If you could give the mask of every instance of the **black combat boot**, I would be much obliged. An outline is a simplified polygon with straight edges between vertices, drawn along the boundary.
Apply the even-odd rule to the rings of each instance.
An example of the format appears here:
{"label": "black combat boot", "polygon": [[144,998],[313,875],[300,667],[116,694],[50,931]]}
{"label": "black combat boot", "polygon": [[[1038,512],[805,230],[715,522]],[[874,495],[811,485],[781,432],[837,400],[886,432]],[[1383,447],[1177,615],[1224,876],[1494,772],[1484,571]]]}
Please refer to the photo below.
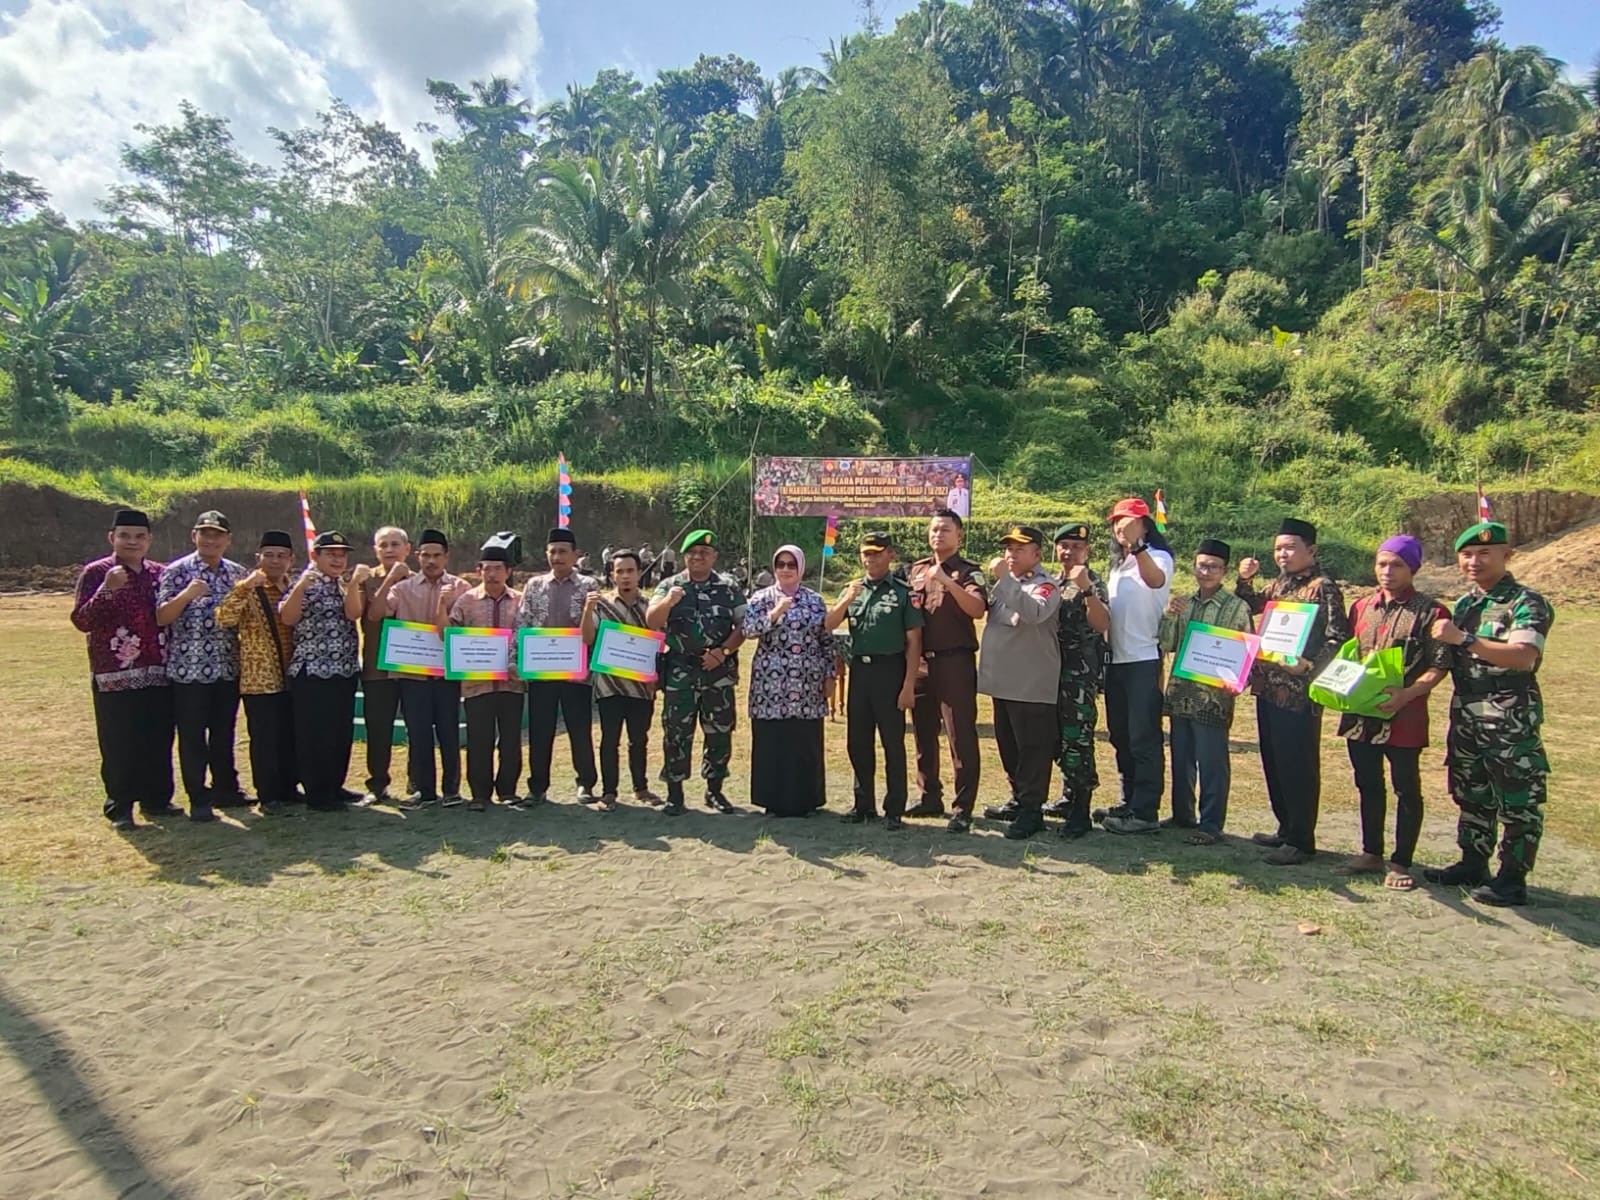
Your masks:
{"label": "black combat boot", "polygon": [[684,787],[682,781],[669,781],[667,789],[667,800],[661,811],[666,815],[673,816],[682,815],[685,811]]}
{"label": "black combat boot", "polygon": [[1526,872],[1502,865],[1494,880],[1473,890],[1470,894],[1470,899],[1483,904],[1498,907],[1525,906],[1528,902],[1525,880]]}
{"label": "black combat boot", "polygon": [[1489,882],[1488,862],[1485,857],[1464,853],[1462,859],[1457,863],[1445,868],[1428,868],[1424,870],[1424,877],[1428,882],[1451,886],[1475,887]]}

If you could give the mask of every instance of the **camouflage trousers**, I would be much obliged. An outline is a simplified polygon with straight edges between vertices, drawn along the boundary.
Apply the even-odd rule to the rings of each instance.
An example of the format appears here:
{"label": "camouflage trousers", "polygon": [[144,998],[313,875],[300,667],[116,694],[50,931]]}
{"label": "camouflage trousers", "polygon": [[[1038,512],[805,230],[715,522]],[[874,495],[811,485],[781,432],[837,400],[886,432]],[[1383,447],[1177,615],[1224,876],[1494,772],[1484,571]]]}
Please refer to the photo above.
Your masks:
{"label": "camouflage trousers", "polygon": [[1500,831],[1500,863],[1506,869],[1527,872],[1534,866],[1543,826],[1543,808],[1549,764],[1541,741],[1542,703],[1538,696],[1519,694],[1453,697],[1450,710],[1447,761],[1450,794],[1459,808],[1458,843],[1464,854],[1488,860],[1494,851],[1498,824]]}
{"label": "camouflage trousers", "polygon": [[732,746],[732,734],[736,724],[735,681],[730,675],[711,682],[666,680],[663,690],[662,722],[664,762],[661,778],[668,782],[684,782],[690,777],[694,737],[697,720],[703,735],[702,777],[713,785],[728,777]]}
{"label": "camouflage trousers", "polygon": [[1097,688],[1095,681],[1076,676],[1062,678],[1058,689],[1057,711],[1060,733],[1057,761],[1062,775],[1063,797],[1086,806],[1099,782],[1096,766],[1095,733],[1098,719]]}

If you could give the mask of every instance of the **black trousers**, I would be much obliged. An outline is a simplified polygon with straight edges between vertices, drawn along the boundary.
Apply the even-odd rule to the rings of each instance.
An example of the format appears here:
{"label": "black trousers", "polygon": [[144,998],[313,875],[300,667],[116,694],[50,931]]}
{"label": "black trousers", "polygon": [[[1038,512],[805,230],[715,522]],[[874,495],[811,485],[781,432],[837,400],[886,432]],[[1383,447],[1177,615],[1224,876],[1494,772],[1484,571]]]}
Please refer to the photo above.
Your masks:
{"label": "black trousers", "polygon": [[1121,780],[1121,800],[1138,819],[1157,820],[1166,778],[1162,721],[1161,661],[1157,659],[1108,666],[1105,685],[1105,703],[1107,726]]}
{"label": "black trousers", "polygon": [[353,674],[325,679],[307,675],[293,676],[290,684],[296,752],[299,768],[299,778],[311,806],[334,806],[343,800],[341,792],[348,771],[353,739],[354,700],[357,677]]}
{"label": "black trousers", "polygon": [[385,794],[391,782],[390,774],[395,719],[400,710],[400,682],[393,679],[364,679],[360,684],[363,697],[363,715],[366,737],[365,757],[367,774],[366,785],[367,791],[376,795]]}
{"label": "black trousers", "polygon": [[1261,755],[1270,804],[1278,823],[1278,834],[1288,845],[1309,853],[1315,853],[1315,835],[1320,803],[1320,732],[1322,708],[1309,704],[1304,712],[1298,712],[1276,706],[1263,697],[1257,697],[1257,719]]}
{"label": "black trousers", "polygon": [[993,702],[995,730],[1000,759],[1011,789],[1011,799],[1021,808],[1039,811],[1045,802],[1059,739],[1056,702],[1035,703],[994,698]]}
{"label": "black trousers", "polygon": [[918,783],[921,798],[940,805],[943,801],[939,737],[941,726],[950,745],[954,784],[953,809],[971,818],[981,777],[981,765],[976,728],[977,704],[977,672],[975,652],[957,651],[926,656],[927,675],[919,681],[912,712]]}
{"label": "black trousers", "polygon": [[1384,853],[1387,800],[1384,778],[1384,764],[1386,759],[1396,799],[1395,844],[1389,861],[1407,869],[1411,866],[1423,819],[1423,803],[1420,763],[1422,748],[1393,747],[1348,739],[1347,747],[1360,800],[1363,852],[1383,857]]}
{"label": "black trousers", "polygon": [[528,686],[529,733],[529,789],[533,795],[544,795],[550,788],[553,750],[558,710],[565,723],[577,785],[581,788],[593,788],[598,781],[592,740],[593,708],[592,688],[586,683],[529,681]]}
{"label": "black trousers", "polygon": [[216,799],[226,799],[239,794],[239,783],[235,761],[235,740],[239,698],[237,680],[202,684],[176,683],[171,685],[174,722],[176,727],[180,770],[185,792],[191,805],[209,806]]}
{"label": "black trousers", "polygon": [[171,689],[164,685],[121,691],[92,691],[92,697],[105,797],[103,811],[108,819],[117,820],[130,817],[136,804],[145,812],[167,808],[173,797],[172,747],[174,732]]}
{"label": "black trousers", "polygon": [[628,764],[633,789],[636,794],[648,790],[647,759],[648,741],[654,710],[654,699],[622,696],[606,696],[594,700],[599,713],[601,733],[599,752],[599,764],[603,794],[614,794],[618,791],[620,770],[619,754],[622,731],[626,725],[628,739]]}
{"label": "black trousers", "polygon": [[[471,796],[474,800],[488,801],[492,794],[507,802],[515,799],[522,771],[521,722],[523,699],[521,692],[497,691],[468,698],[464,702],[466,718],[466,775]],[[498,770],[495,764],[495,753],[498,745]]]}
{"label": "black trousers", "polygon": [[[400,680],[401,698],[409,747],[409,775],[412,786],[426,798],[459,795],[461,786],[460,709],[460,681],[430,678]],[[436,774],[434,758],[437,745],[441,768]]]}
{"label": "black trousers", "polygon": [[253,785],[261,803],[290,803],[293,799],[299,771],[295,748],[292,699],[286,691],[268,695],[245,695],[243,699],[249,736],[249,756]]}
{"label": "black trousers", "polygon": [[890,816],[903,817],[907,801],[907,761],[905,741],[905,714],[898,706],[898,698],[905,681],[906,660],[904,653],[852,657],[847,678],[847,748],[854,776],[854,808],[858,812],[870,815],[876,812],[876,750],[880,739],[884,749],[885,777],[884,814]]}

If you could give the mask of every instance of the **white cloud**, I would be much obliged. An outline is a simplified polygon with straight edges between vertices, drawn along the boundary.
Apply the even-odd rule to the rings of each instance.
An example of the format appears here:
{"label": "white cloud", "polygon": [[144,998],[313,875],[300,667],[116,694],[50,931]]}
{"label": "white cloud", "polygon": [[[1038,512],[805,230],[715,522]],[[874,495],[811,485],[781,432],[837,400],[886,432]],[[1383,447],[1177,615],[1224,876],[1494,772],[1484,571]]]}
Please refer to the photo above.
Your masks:
{"label": "white cloud", "polygon": [[59,208],[76,218],[96,216],[95,203],[120,176],[118,149],[123,142],[138,140],[134,125],[172,122],[182,99],[229,119],[241,150],[265,162],[274,156],[267,126],[292,128],[322,108],[352,78],[371,94],[345,97],[420,144],[413,125],[433,114],[424,86],[428,77],[465,81],[505,73],[531,90],[540,33],[532,0],[30,0],[20,13],[0,16],[0,148],[6,167],[39,178]]}

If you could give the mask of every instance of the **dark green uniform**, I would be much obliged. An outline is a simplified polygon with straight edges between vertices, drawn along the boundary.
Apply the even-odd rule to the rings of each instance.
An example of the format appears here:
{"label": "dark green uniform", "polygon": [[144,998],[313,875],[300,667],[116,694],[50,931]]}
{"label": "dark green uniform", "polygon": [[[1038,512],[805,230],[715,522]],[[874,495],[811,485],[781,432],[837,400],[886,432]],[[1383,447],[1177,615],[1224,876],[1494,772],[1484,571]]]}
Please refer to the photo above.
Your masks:
{"label": "dark green uniform", "polygon": [[[1091,827],[1089,803],[1098,781],[1095,753],[1095,734],[1098,718],[1097,701],[1106,649],[1105,639],[1088,624],[1086,595],[1077,594],[1062,577],[1063,599],[1058,615],[1058,641],[1060,649],[1060,667],[1057,709],[1060,733],[1057,761],[1062,777],[1062,795],[1048,810],[1065,817],[1069,828],[1087,830]],[[1091,590],[1103,605],[1109,603],[1105,584],[1096,573],[1090,570]]]}
{"label": "dark green uniform", "polygon": [[[1500,859],[1502,870],[1523,874],[1533,868],[1541,836],[1548,764],[1541,738],[1543,706],[1535,671],[1522,672],[1494,666],[1466,650],[1455,655],[1447,760],[1451,795],[1459,808],[1458,843],[1466,857],[1487,863],[1494,850],[1498,822],[1502,828]],[[1541,654],[1555,614],[1542,596],[1517,582],[1508,572],[1488,593],[1475,589],[1454,603],[1453,624],[1483,640],[1536,646]]]}
{"label": "dark green uniform", "polygon": [[903,816],[907,799],[907,775],[904,713],[897,705],[906,678],[906,632],[922,627],[921,595],[891,574],[877,581],[865,581],[862,592],[848,605],[851,663],[848,677],[847,746],[854,776],[854,811],[867,816],[875,815],[876,743],[881,739],[884,749],[886,780],[884,814],[896,818]]}
{"label": "dark green uniform", "polygon": [[685,596],[670,612],[665,632],[665,662],[662,674],[664,763],[661,778],[669,783],[681,783],[689,778],[695,725],[698,720],[704,741],[701,774],[713,791],[720,791],[720,783],[728,776],[736,714],[737,657],[731,654],[724,663],[708,671],[700,664],[704,651],[725,645],[738,629],[746,609],[746,600],[730,576],[714,572],[705,582],[695,583],[685,571],[663,580],[654,591],[653,600],[665,599],[673,587],[683,588]]}

